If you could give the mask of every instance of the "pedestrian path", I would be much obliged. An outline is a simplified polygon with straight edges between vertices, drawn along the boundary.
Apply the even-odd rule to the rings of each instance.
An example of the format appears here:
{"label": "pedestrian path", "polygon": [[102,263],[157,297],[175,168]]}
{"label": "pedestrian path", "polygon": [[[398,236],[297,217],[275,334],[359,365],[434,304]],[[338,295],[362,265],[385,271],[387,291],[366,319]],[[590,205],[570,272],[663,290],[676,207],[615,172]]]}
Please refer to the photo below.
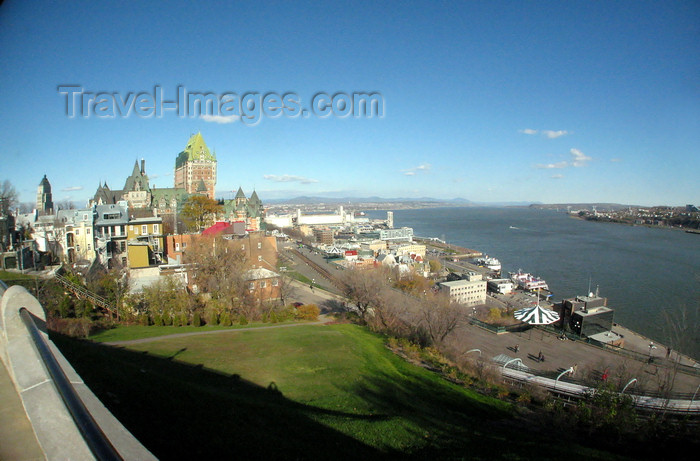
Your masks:
{"label": "pedestrian path", "polygon": [[0,460],[25,461],[46,459],[36,438],[19,396],[3,363],[0,360]]}

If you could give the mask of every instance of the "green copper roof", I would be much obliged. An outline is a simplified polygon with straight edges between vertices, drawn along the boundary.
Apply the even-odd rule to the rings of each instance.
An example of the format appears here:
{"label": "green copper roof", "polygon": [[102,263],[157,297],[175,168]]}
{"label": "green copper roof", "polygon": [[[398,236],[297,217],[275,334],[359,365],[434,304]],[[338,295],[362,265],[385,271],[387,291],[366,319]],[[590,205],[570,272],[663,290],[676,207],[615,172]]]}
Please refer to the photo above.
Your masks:
{"label": "green copper roof", "polygon": [[235,199],[246,199],[246,197],[241,187],[240,186],[235,197]]}
{"label": "green copper roof", "polygon": [[204,140],[200,132],[191,136],[185,148],[177,157],[175,167],[178,168],[188,161],[200,161],[205,160],[212,161],[216,161],[215,155],[211,153]]}

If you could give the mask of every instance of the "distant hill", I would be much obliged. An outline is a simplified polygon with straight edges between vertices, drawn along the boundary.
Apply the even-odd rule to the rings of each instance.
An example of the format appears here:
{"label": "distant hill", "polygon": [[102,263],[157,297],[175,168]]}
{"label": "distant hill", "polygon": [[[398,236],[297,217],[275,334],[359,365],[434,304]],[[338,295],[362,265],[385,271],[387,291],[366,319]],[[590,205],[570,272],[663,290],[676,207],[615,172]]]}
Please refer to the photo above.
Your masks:
{"label": "distant hill", "polygon": [[385,198],[376,196],[362,197],[341,197],[299,196],[298,197],[286,199],[263,199],[264,203],[277,205],[286,204],[311,205],[322,204],[338,204],[336,205],[349,204],[357,205],[366,204],[392,204],[434,206],[530,206],[534,202],[476,202],[459,197],[451,199],[441,199],[430,197],[409,198],[405,197]]}

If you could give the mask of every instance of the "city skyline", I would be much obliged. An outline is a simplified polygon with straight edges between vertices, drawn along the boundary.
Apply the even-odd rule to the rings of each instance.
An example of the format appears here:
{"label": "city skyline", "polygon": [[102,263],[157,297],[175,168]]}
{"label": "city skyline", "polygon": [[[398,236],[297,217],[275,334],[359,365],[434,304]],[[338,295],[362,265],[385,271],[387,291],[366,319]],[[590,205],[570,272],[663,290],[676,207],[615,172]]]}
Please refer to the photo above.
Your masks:
{"label": "city skyline", "polygon": [[[185,2],[127,4],[117,10],[87,2],[66,6],[46,3],[38,15],[36,5],[9,1],[0,6],[0,99],[3,103],[2,176],[14,184],[21,202],[35,202],[37,187],[45,174],[52,185],[54,203],[72,199],[81,207],[104,181],[115,190],[122,187],[135,162],[144,159],[151,185],[172,188],[175,160],[191,135],[199,131],[218,160],[216,197],[230,199],[240,186],[249,195],[254,189],[263,200],[308,196],[467,199],[475,202],[618,203],[650,206],[698,204],[700,159],[695,151],[700,143],[700,7],[696,2],[522,3],[509,2],[409,3],[400,8],[375,2],[285,4],[210,3],[193,7]],[[260,115],[254,123],[222,113],[194,114],[168,109],[138,114],[138,100],[127,113],[119,113],[119,104],[160,90],[167,103],[183,90],[216,95],[238,94],[238,116],[246,94],[260,107],[265,95],[292,96],[298,112]],[[380,115],[313,114],[312,105],[317,94],[376,94],[381,98]],[[66,87],[114,96],[112,109],[77,106],[69,117]]]}

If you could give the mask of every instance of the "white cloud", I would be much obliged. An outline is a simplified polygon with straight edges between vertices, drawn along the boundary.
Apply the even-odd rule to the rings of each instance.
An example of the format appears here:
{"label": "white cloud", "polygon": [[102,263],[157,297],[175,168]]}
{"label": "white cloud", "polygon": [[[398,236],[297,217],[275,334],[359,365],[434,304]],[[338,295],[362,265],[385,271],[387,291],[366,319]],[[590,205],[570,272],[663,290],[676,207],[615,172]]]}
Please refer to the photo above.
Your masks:
{"label": "white cloud", "polygon": [[569,132],[565,130],[560,130],[556,131],[550,130],[543,130],[542,133],[544,135],[549,139],[553,139],[569,134]]}
{"label": "white cloud", "polygon": [[267,175],[263,175],[264,179],[276,182],[298,182],[302,184],[307,184],[318,183],[319,181],[315,179],[294,175],[273,175],[269,174]]}
{"label": "white cloud", "polygon": [[569,163],[565,161],[562,161],[562,162],[546,164],[540,164],[536,165],[536,168],[541,169],[561,169],[569,167]]}
{"label": "white cloud", "polygon": [[426,163],[412,168],[401,170],[406,176],[415,176],[418,172],[423,171],[427,171],[431,169],[431,165]]}
{"label": "white cloud", "polygon": [[200,118],[206,122],[212,122],[220,124],[224,124],[233,123],[239,120],[241,116],[235,115],[231,116],[213,115],[201,115]]}
{"label": "white cloud", "polygon": [[83,186],[71,186],[61,189],[62,192],[67,192],[83,190]]}
{"label": "white cloud", "polygon": [[579,150],[574,148],[569,151],[573,157],[572,165],[575,167],[580,167],[585,166],[588,161],[592,160],[592,158],[586,155]]}
{"label": "white cloud", "polygon": [[619,158],[613,158],[609,161],[614,162],[620,162],[623,160]]}
{"label": "white cloud", "polygon": [[517,131],[523,134],[532,135],[541,134],[549,139],[555,139],[562,136],[567,135],[572,133],[566,130],[538,130],[526,128],[528,129],[523,129]]}
{"label": "white cloud", "polygon": [[564,175],[560,174],[556,174],[551,176],[552,179],[560,179],[564,177]]}

